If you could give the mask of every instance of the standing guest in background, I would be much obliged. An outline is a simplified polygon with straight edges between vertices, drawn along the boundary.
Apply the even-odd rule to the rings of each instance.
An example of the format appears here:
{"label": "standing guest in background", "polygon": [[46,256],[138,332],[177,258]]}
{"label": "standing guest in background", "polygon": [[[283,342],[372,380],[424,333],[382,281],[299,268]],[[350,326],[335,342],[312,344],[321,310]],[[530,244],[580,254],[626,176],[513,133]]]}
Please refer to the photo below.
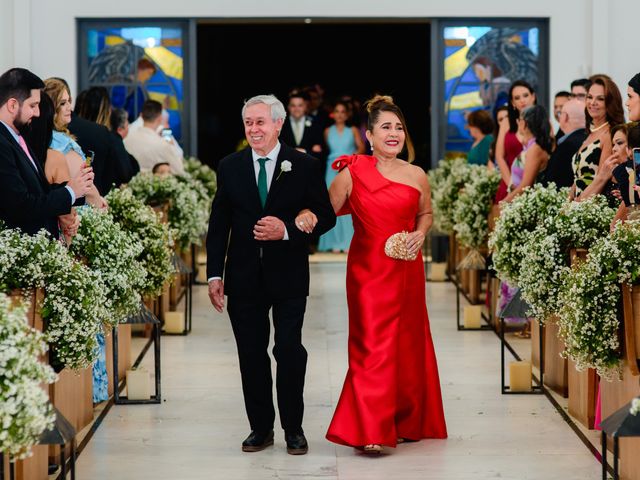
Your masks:
{"label": "standing guest in background", "polygon": [[[554,98],[553,113],[555,119],[558,123],[560,120],[560,115],[562,110],[562,106],[572,97],[570,92],[564,91],[560,91],[556,93]],[[559,127],[555,135],[555,139],[558,139],[564,135],[561,127]]]}
{"label": "standing guest in background", "polygon": [[475,140],[467,156],[467,160],[469,164],[482,165],[488,165],[490,161],[490,155],[489,151],[494,139],[492,134],[494,130],[494,124],[489,113],[484,110],[477,110],[470,113],[467,118],[467,123],[470,135]]}
{"label": "standing guest in background", "polygon": [[602,192],[604,188],[611,179],[611,174],[597,175],[598,169],[611,154],[611,143],[610,128],[625,121],[620,91],[614,82],[606,75],[595,75],[589,78],[591,83],[587,96],[585,113],[588,135],[573,159],[574,177],[574,182],[571,193],[571,198],[581,200]]}
{"label": "standing guest in background", "polygon": [[110,143],[109,154],[105,160],[101,182],[106,191],[128,182],[139,168],[132,168],[130,157],[123,145],[122,139],[111,131],[111,105],[108,92],[105,87],[93,87],[81,92],[77,99],[74,111],[79,117],[109,129],[108,139]]}
{"label": "standing guest in background", "polygon": [[499,128],[503,121],[508,121],[508,107],[506,103],[498,106],[494,110],[494,114],[493,118],[494,122],[494,130],[492,134],[493,140],[490,146],[489,154],[490,162],[489,167],[492,169],[496,168],[495,158],[496,144],[498,136]]}
{"label": "standing guest in background", "polygon": [[42,80],[30,71],[20,68],[13,68],[4,73],[0,78],[0,218],[8,228],[18,228],[28,234],[34,234],[43,229],[47,230],[54,238],[58,238],[60,228],[66,235],[74,236],[80,223],[77,216],[70,215],[72,205],[93,187],[93,173],[90,167],[83,168],[65,185],[49,185],[38,160],[30,150],[21,134],[30,124],[33,118],[38,116],[41,90],[44,86]]}
{"label": "standing guest in background", "polygon": [[518,120],[520,113],[526,108],[537,103],[535,92],[533,87],[527,82],[523,80],[517,80],[512,83],[509,90],[508,99],[508,118],[500,124],[498,136],[496,143],[495,160],[500,172],[502,178],[495,199],[495,203],[498,203],[507,196],[508,185],[511,185],[511,166],[517,155],[519,155],[523,147],[521,142],[517,135],[518,127]]}
{"label": "standing guest in background", "polygon": [[640,121],[640,73],[638,73],[629,81],[627,89],[627,99],[625,103],[629,113],[629,121]]}
{"label": "standing guest in background", "polygon": [[122,149],[129,159],[129,178],[123,181],[122,183],[126,183],[135,175],[140,172],[140,167],[135,157],[126,151],[123,141],[128,136],[129,128],[128,114],[124,109],[118,108],[114,108],[110,116],[110,127],[111,133],[117,137],[114,142],[118,150]]}
{"label": "standing guest in background", "polygon": [[[72,115],[71,99],[67,84],[56,78],[49,78],[44,81],[45,86],[44,91],[52,100],[55,108],[54,125],[54,130],[50,147],[64,155],[66,159],[70,177],[74,177],[86,164],[86,154],[69,131],[68,126],[71,121]],[[91,189],[86,195],[86,201],[93,206],[97,208],[107,208],[107,203],[94,184]],[[95,156],[95,152],[91,156],[91,164]]]}
{"label": "standing guest in background", "polygon": [[317,215],[318,223],[312,227],[300,219],[301,228],[316,228],[318,236],[334,226],[335,218],[326,187],[320,174],[321,167],[318,160],[279,142],[278,137],[286,115],[283,104],[273,95],[261,95],[248,100],[241,111],[247,141],[250,147],[223,158],[219,163],[217,173],[218,188],[213,201],[207,238],[207,271],[210,300],[217,311],[222,312],[228,294],[228,311],[237,346],[244,399],[252,433],[242,443],[243,452],[257,452],[273,444],[275,415],[270,357],[268,351],[270,336],[269,310],[272,311],[275,344],[273,354],[277,362],[276,383],[278,409],[289,455],[307,454],[308,446],[302,427],[304,406],[303,392],[307,358],[301,335],[309,287],[309,266],[308,243],[311,235],[297,229],[293,222],[300,211],[310,209]]}
{"label": "standing guest in background", "polygon": [[306,115],[307,103],[307,96],[298,89],[289,95],[287,109],[289,114],[285,120],[280,135],[280,141],[302,152],[314,156],[323,162],[325,150],[323,139],[323,131],[320,124],[314,121],[312,117]]}
{"label": "standing guest in background", "polygon": [[162,162],[158,162],[160,163],[155,164],[152,170],[152,174],[162,177],[166,177],[170,175],[171,175],[171,167],[168,163]]}
{"label": "standing guest in background", "polygon": [[142,110],[143,126],[129,133],[124,142],[124,144],[128,152],[135,157],[139,164],[141,172],[150,172],[155,164],[159,162],[170,163],[172,173],[178,175],[184,173],[183,158],[172,145],[173,139],[163,137],[158,131],[162,124],[162,105],[158,102],[154,100],[147,100],[144,104]]}
{"label": "standing guest in background", "polygon": [[307,114],[318,126],[318,127],[322,133],[325,128],[329,126],[331,120],[327,110],[324,105],[324,90],[318,83],[308,86],[303,89],[303,93],[306,95],[307,101]]}
{"label": "standing guest in background", "polygon": [[563,105],[559,118],[560,130],[567,133],[556,139],[556,147],[551,156],[548,165],[543,174],[542,184],[547,185],[552,182],[559,188],[572,186],[574,181],[573,165],[572,162],[573,157],[587,137],[587,133],[585,129],[585,114],[584,103],[575,99],[571,99]]}
{"label": "standing guest in background", "polygon": [[[347,103],[338,100],[334,105],[333,116],[334,124],[325,130],[325,141],[328,147],[328,154],[325,178],[326,185],[330,186],[337,174],[330,166],[339,156],[364,153],[364,145],[357,128],[348,123]],[[329,231],[320,237],[318,245],[318,251],[347,252],[354,232],[351,215],[344,215],[337,218],[336,225]]]}
{"label": "standing guest in background", "polygon": [[580,78],[582,79],[577,79],[571,82],[570,86],[571,94],[572,98],[582,102],[586,102],[587,93],[591,84],[590,79],[584,78]]}

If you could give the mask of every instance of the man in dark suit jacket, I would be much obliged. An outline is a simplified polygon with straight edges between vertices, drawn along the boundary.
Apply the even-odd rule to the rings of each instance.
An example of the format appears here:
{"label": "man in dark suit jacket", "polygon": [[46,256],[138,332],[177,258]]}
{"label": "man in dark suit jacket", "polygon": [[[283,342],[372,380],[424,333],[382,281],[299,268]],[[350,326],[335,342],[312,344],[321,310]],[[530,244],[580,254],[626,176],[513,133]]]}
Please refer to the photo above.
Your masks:
{"label": "man in dark suit jacket", "polygon": [[289,114],[284,122],[280,136],[280,141],[291,147],[315,157],[322,161],[325,159],[325,150],[324,133],[322,127],[319,122],[314,122],[312,118],[306,115],[307,103],[308,99],[305,94],[300,91],[294,91],[289,95],[288,110]]}
{"label": "man in dark suit jacket", "polygon": [[543,179],[541,183],[545,185],[554,182],[558,188],[565,187],[571,187],[574,182],[574,174],[572,161],[573,157],[587,137],[587,133],[585,129],[585,124],[584,103],[577,100],[569,100],[563,104],[559,117],[560,129],[564,132],[568,132],[557,140],[557,145],[549,160],[548,165],[543,174]]}
{"label": "man in dark suit jacket", "polygon": [[50,185],[47,181],[41,165],[27,145],[20,132],[29,126],[32,118],[39,115],[40,90],[45,86],[42,80],[28,70],[14,67],[0,76],[0,219],[10,228],[19,228],[25,233],[34,234],[43,229],[49,231],[54,238],[58,237],[58,222],[60,221],[67,234],[74,234],[78,226],[77,219],[68,215],[75,200],[85,195],[92,186],[93,174],[90,168],[82,168],[80,173],[65,185]]}
{"label": "man in dark suit jacket", "polygon": [[246,138],[250,147],[221,159],[217,171],[218,189],[213,202],[207,238],[207,273],[209,280],[209,295],[213,305],[219,312],[223,311],[225,293],[228,297],[228,310],[238,349],[245,404],[252,432],[242,445],[243,452],[259,451],[272,444],[275,413],[272,396],[272,377],[268,350],[270,326],[268,313],[272,310],[275,333],[274,357],[277,363],[276,386],[279,412],[289,454],[304,454],[309,449],[302,428],[303,406],[303,391],[307,354],[301,342],[301,332],[309,289],[308,234],[295,227],[295,217],[304,209],[311,209],[317,216],[318,222],[313,234],[320,235],[335,226],[335,217],[317,160],[279,142],[278,137],[286,114],[282,102],[270,95],[253,97],[245,103],[242,114]]}

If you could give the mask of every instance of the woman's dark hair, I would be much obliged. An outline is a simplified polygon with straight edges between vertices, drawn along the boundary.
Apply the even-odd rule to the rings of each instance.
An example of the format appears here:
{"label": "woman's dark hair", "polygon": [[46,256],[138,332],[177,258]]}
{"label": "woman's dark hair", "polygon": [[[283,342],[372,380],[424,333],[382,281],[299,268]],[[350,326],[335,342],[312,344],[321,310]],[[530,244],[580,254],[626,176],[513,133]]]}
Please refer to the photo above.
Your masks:
{"label": "woman's dark hair", "polygon": [[349,105],[348,101],[341,99],[337,99],[333,104],[333,108],[334,110],[337,106],[341,105],[345,108],[347,116],[345,123],[346,127],[352,127],[352,122],[351,120],[352,116],[348,114],[350,113],[348,112],[353,111],[353,105]]}
{"label": "woman's dark hair", "polygon": [[627,148],[630,150],[634,148],[640,148],[640,122],[629,122],[627,125]]}
{"label": "woman's dark hair", "polygon": [[128,112],[121,108],[112,109],[110,117],[110,128],[113,132],[117,132],[118,128],[123,128],[125,124],[128,119]]}
{"label": "woman's dark hair", "polygon": [[76,100],[76,105],[74,110],[77,115],[85,119],[99,124],[104,126],[109,127],[109,123],[111,110],[111,105],[108,92],[105,87],[92,87],[81,93]]}
{"label": "woman's dark hair", "polygon": [[610,136],[612,140],[616,133],[620,131],[626,136],[624,137],[628,137],[628,129],[631,124],[632,126],[632,122],[628,123],[624,123],[618,124],[614,126],[610,129]]}
{"label": "woman's dark hair", "polygon": [[489,152],[489,156],[492,161],[495,161],[495,155],[496,147],[498,136],[500,126],[498,120],[498,114],[502,111],[506,111],[508,114],[508,106],[506,103],[494,109],[493,117],[494,127],[493,136],[493,140],[491,144]]}
{"label": "woman's dark hair", "polygon": [[633,77],[632,77],[628,84],[636,93],[640,95],[640,73],[638,73]]}
{"label": "woman's dark hair", "polygon": [[[589,79],[591,83],[589,90],[595,85],[603,86],[605,99],[606,119],[611,126],[625,122],[622,100],[620,92],[617,86],[609,76],[602,74],[591,76]],[[588,111],[588,109],[585,105],[585,113],[587,129],[589,131],[593,120]]]}
{"label": "woman's dark hair", "polygon": [[[516,87],[523,87],[527,89],[531,94],[535,94],[535,90],[531,84],[526,81],[522,80],[515,80],[511,85],[509,90],[507,107],[508,107],[510,130],[514,134],[517,130],[517,120],[521,112],[520,112],[512,105],[513,99],[513,92]],[[537,104],[537,97],[534,103]]]}
{"label": "woman's dark hair", "polygon": [[477,110],[470,113],[467,118],[467,122],[469,126],[478,128],[484,135],[488,135],[493,133],[494,129],[494,123],[490,115],[487,111],[483,110]]}
{"label": "woman's dark hair", "polygon": [[393,98],[390,96],[376,95],[365,103],[368,114],[367,129],[372,133],[374,126],[377,122],[381,112],[390,112],[394,114],[399,118],[405,133],[405,147],[407,151],[408,161],[411,162],[415,159],[415,151],[407,129],[405,118],[399,107],[393,102]]}
{"label": "woman's dark hair", "polygon": [[157,162],[152,168],[152,173],[155,174],[156,174],[161,166],[169,166],[171,165],[167,162]]}
{"label": "woman's dark hair", "polygon": [[39,106],[40,116],[32,118],[30,126],[24,133],[25,140],[29,145],[35,156],[42,166],[46,163],[47,151],[51,143],[54,129],[55,106],[52,100],[45,92],[41,92],[41,98]]}
{"label": "woman's dark hair", "polygon": [[553,144],[550,131],[551,131],[550,123],[546,109],[541,105],[532,105],[524,110],[521,115],[521,117],[535,138],[537,144],[545,151],[551,155]]}

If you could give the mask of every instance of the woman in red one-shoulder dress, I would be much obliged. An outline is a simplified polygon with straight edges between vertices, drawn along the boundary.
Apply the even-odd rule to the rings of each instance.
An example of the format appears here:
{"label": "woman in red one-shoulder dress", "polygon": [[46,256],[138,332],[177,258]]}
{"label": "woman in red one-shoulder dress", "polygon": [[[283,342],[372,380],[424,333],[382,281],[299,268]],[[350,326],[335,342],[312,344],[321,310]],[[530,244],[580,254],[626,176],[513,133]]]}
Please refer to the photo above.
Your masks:
{"label": "woman in red one-shoulder dress", "polygon": [[[349,368],[338,404],[327,434],[329,440],[339,444],[357,447],[368,453],[380,453],[383,446],[395,447],[398,442],[447,437],[436,359],[431,336],[425,300],[425,272],[420,250],[432,220],[428,179],[422,169],[396,157],[402,152],[406,138],[411,157],[413,152],[406,134],[404,117],[391,98],[378,96],[368,103],[369,121],[367,137],[373,148],[373,156],[357,155],[339,157],[332,166],[340,171],[330,188],[330,197],[335,210],[341,214],[351,213],[355,231],[349,250],[347,266],[347,295],[349,315],[349,337],[348,346]],[[407,248],[418,256],[412,261],[392,259],[385,254],[385,243],[390,236],[401,231],[408,231]]]}

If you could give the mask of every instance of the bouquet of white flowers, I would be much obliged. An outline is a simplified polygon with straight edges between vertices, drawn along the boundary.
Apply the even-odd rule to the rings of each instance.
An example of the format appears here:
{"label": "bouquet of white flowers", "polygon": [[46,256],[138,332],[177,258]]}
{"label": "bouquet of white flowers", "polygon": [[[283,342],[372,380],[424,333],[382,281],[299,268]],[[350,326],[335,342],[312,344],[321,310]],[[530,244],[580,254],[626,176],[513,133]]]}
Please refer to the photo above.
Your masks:
{"label": "bouquet of white flowers", "polygon": [[41,333],[28,326],[25,318],[28,305],[11,308],[11,300],[4,294],[0,292],[0,426],[0,451],[19,459],[29,456],[31,447],[37,443],[40,436],[45,430],[52,427],[55,419],[48,397],[41,385],[54,383],[57,377],[51,367],[39,361],[39,356],[45,353],[47,348]]}
{"label": "bouquet of white flowers", "polygon": [[637,254],[640,249],[640,222],[635,221],[617,225],[612,234],[596,241],[589,250],[587,260],[573,268],[567,276],[560,292],[559,332],[565,342],[566,348],[564,354],[574,360],[578,369],[593,368],[604,378],[610,380],[619,376],[620,368],[617,307],[620,296],[620,284],[636,284],[640,278],[640,259]]}
{"label": "bouquet of white flowers", "polygon": [[437,168],[430,171],[428,175],[431,190],[432,204],[434,215],[434,226],[440,231],[446,233],[453,233],[454,223],[454,211],[455,203],[460,194],[460,190],[471,180],[472,170],[465,158],[457,158],[449,160],[441,160]]}
{"label": "bouquet of white flowers", "polygon": [[17,230],[1,230],[0,235],[0,285],[2,290],[43,288],[45,292],[43,303],[39,308],[42,316],[46,323],[45,339],[51,346],[53,362],[72,369],[82,369],[91,365],[96,359],[97,351],[96,334],[100,331],[102,322],[108,318],[108,312],[105,308],[106,301],[104,284],[99,273],[92,271],[75,259],[61,243],[53,240],[44,230],[34,236],[25,235]]}
{"label": "bouquet of white flowers", "polygon": [[97,210],[90,207],[80,209],[81,222],[78,231],[71,244],[70,251],[87,263],[92,270],[99,272],[106,289],[106,301],[105,306],[109,313],[106,323],[107,327],[112,327],[129,316],[136,313],[140,310],[141,297],[140,293],[146,286],[146,272],[143,266],[138,260],[143,250],[143,246],[139,239],[124,231],[109,213]]}
{"label": "bouquet of white flowers", "polygon": [[522,297],[530,306],[530,314],[541,322],[559,311],[558,297],[564,276],[570,271],[569,254],[571,248],[588,248],[597,240],[607,235],[615,211],[608,206],[606,197],[597,195],[580,202],[567,201],[553,221],[539,225],[524,246],[524,254],[518,284],[522,292]]}
{"label": "bouquet of white flowers", "polygon": [[553,220],[560,209],[567,199],[568,193],[565,189],[558,191],[553,183],[546,187],[538,184],[532,187],[527,187],[509,203],[503,203],[500,215],[496,221],[495,228],[489,239],[489,247],[492,252],[493,267],[501,280],[506,281],[513,286],[518,285],[522,262],[526,252],[525,246],[531,234],[538,226],[547,224]]}
{"label": "bouquet of white flowers", "polygon": [[168,225],[161,222],[158,213],[135,197],[130,189],[124,188],[111,190],[106,198],[109,204],[109,213],[120,226],[142,244],[143,249],[137,260],[141,262],[146,272],[146,278],[140,289],[140,294],[144,297],[153,297],[160,294],[164,285],[176,271],[172,261],[173,252],[172,248],[173,244]]}
{"label": "bouquet of white flowers", "polygon": [[206,232],[208,224],[208,207],[203,209],[202,195],[196,191],[185,181],[179,180],[175,176],[161,177],[147,173],[140,173],[131,179],[128,185],[135,196],[147,204],[154,205],[165,203],[169,204],[168,220],[177,244],[183,250],[188,248],[192,243],[200,244],[202,235]]}
{"label": "bouquet of white flowers", "polygon": [[197,158],[192,156],[184,160],[184,166],[186,171],[195,179],[202,183],[206,189],[210,204],[216,192],[217,188],[217,177],[215,172],[208,165],[204,164]]}

